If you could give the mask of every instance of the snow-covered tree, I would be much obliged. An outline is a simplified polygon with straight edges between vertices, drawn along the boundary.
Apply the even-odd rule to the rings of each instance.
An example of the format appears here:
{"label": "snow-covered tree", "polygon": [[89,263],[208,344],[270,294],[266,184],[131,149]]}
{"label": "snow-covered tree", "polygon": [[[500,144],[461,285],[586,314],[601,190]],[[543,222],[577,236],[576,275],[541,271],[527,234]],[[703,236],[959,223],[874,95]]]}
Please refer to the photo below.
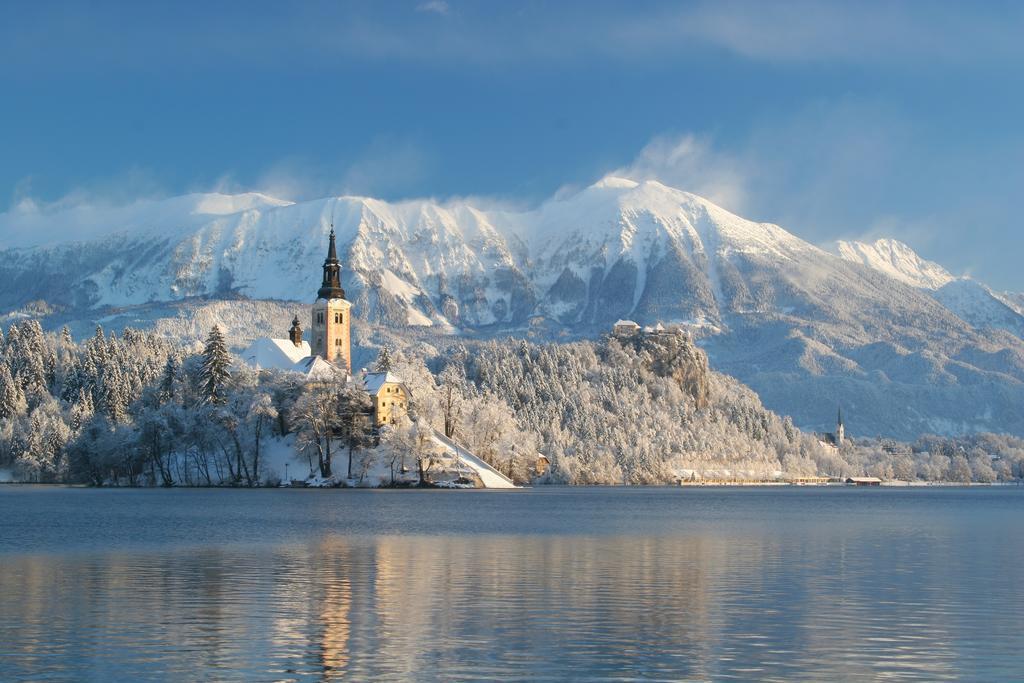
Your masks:
{"label": "snow-covered tree", "polygon": [[250,403],[247,413],[246,419],[252,431],[253,439],[252,474],[255,481],[259,482],[261,478],[260,472],[261,452],[263,437],[268,425],[278,418],[278,413],[269,394],[261,392],[255,395]]}
{"label": "snow-covered tree", "polygon": [[224,402],[227,386],[230,376],[231,357],[227,349],[225,341],[218,326],[214,325],[211,329],[206,341],[200,373],[201,393],[204,401],[215,404]]}
{"label": "snow-covered tree", "polygon": [[309,456],[315,453],[321,478],[327,479],[332,476],[332,464],[335,447],[335,437],[341,425],[341,420],[338,408],[338,397],[342,387],[329,385],[309,385],[291,409],[291,419],[297,431],[297,448]]}
{"label": "snow-covered tree", "polygon": [[0,357],[0,419],[10,419],[25,413],[27,405],[21,386],[13,377],[5,360]]}
{"label": "snow-covered tree", "polygon": [[356,383],[350,383],[345,386],[338,395],[337,407],[339,419],[339,430],[348,451],[347,478],[353,479],[353,458],[356,453],[370,445],[372,436],[372,427],[371,418],[372,402],[364,388]]}
{"label": "snow-covered tree", "polygon": [[374,367],[374,372],[388,372],[393,370],[394,362],[391,355],[391,352],[388,346],[383,346],[378,355],[376,363]]}

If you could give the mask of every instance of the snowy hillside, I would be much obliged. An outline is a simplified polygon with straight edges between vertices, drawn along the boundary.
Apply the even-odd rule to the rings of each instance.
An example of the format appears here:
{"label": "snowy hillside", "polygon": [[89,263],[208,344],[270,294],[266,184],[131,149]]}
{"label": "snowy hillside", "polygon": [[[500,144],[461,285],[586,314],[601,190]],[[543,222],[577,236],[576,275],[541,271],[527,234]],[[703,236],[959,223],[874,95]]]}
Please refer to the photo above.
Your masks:
{"label": "snowy hillside", "polygon": [[911,286],[930,289],[938,289],[956,278],[940,265],[922,258],[907,245],[896,240],[883,238],[871,243],[852,241],[839,241],[836,245],[837,254],[848,261],[859,263],[884,273]]}
{"label": "snowy hillside", "polygon": [[[774,225],[745,220],[700,197],[655,182],[609,177],[572,195],[557,196],[529,210],[487,207],[466,201],[389,203],[361,196],[292,203],[260,195],[195,195],[107,210],[21,211],[0,215],[7,250],[0,253],[0,314],[26,308],[51,313],[44,324],[107,319],[143,319],[171,306],[209,308],[209,301],[245,298],[308,302],[316,295],[328,232],[333,220],[343,252],[343,284],[361,319],[445,334],[594,336],[619,318],[691,324],[716,366],[758,390],[766,406],[812,429],[830,428],[836,405],[842,402],[852,433],[913,437],[923,431],[1024,431],[1024,418],[1016,408],[1024,398],[1024,346],[1019,304],[976,283],[956,278],[898,242],[846,243],[833,255]],[[79,240],[52,244],[58,230]],[[286,320],[287,308],[272,315]]]}
{"label": "snowy hillside", "polygon": [[836,246],[836,253],[846,260],[864,265],[917,288],[928,290],[933,297],[953,313],[974,327],[1005,330],[1019,337],[1024,337],[1024,309],[1018,295],[996,292],[987,286],[968,277],[955,277],[940,265],[922,258],[907,245],[892,239],[880,239],[873,243],[839,241]]}

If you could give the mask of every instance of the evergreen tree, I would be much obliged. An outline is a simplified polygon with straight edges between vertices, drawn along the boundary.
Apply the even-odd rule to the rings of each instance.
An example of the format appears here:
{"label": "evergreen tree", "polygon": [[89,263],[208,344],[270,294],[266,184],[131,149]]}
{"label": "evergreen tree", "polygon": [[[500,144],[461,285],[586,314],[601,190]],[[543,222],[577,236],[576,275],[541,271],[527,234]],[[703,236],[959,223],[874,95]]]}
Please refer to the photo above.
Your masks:
{"label": "evergreen tree", "polygon": [[376,362],[375,371],[384,373],[392,371],[394,363],[388,346],[383,346],[380,351]]}
{"label": "evergreen tree", "polygon": [[74,433],[78,433],[82,428],[94,415],[94,406],[91,394],[81,387],[71,410],[71,422],[70,426]]}
{"label": "evergreen tree", "polygon": [[122,374],[116,364],[112,366],[104,373],[102,395],[102,403],[105,414],[115,423],[125,422],[127,418],[127,392]]}
{"label": "evergreen tree", "polygon": [[176,386],[178,375],[180,370],[177,358],[173,354],[168,356],[166,363],[165,362],[160,388],[160,403],[168,403],[174,401],[176,392]]}
{"label": "evergreen tree", "polygon": [[6,354],[12,375],[18,382],[31,406],[37,405],[47,391],[49,384],[47,374],[47,349],[41,328],[37,321],[27,321],[21,325],[12,326],[9,334]]}
{"label": "evergreen tree", "polygon": [[216,324],[209,333],[203,353],[203,360],[200,373],[201,392],[205,401],[212,403],[224,403],[228,383],[230,379],[230,369],[231,359],[222,334]]}
{"label": "evergreen tree", "polygon": [[78,362],[73,356],[69,356],[65,362],[64,371],[64,376],[60,391],[60,398],[66,402],[71,403],[75,401],[83,387],[81,372]]}
{"label": "evergreen tree", "polygon": [[10,419],[24,413],[27,408],[24,396],[20,386],[14,379],[6,362],[0,358],[0,419]]}

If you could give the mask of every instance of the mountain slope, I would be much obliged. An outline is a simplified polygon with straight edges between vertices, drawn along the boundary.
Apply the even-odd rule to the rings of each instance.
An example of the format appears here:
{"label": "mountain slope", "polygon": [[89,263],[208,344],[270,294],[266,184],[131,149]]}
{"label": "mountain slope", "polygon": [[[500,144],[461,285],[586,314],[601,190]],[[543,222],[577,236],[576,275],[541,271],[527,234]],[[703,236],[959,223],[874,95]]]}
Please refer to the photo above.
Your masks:
{"label": "mountain slope", "polygon": [[938,289],[956,278],[940,265],[922,258],[907,245],[896,240],[883,238],[871,243],[852,241],[839,241],[836,245],[836,251],[839,256],[846,260],[864,265],[884,273],[911,286],[930,289]]}
{"label": "mountain slope", "polygon": [[912,286],[925,290],[945,307],[970,325],[980,329],[997,329],[1006,331],[1019,337],[1024,337],[1024,307],[1015,295],[996,292],[987,286],[968,277],[955,277],[939,265],[921,258],[907,245],[892,239],[880,239],[873,243],[838,241],[835,252],[845,260],[860,263]]}
{"label": "mountain slope", "polygon": [[[604,332],[617,318],[689,323],[716,365],[756,389],[769,409],[793,415],[798,425],[818,429],[829,427],[837,403],[843,404],[851,433],[914,436],[923,431],[1024,431],[1024,418],[1016,408],[1024,397],[1024,342],[1015,334],[1012,301],[981,317],[975,291],[954,296],[963,283],[898,243],[848,244],[835,256],[774,225],[745,220],[697,196],[651,181],[608,178],[573,195],[553,198],[532,209],[483,208],[466,201],[439,203],[424,200],[390,203],[363,197],[331,198],[293,204],[269,198],[226,199],[221,195],[180,197],[111,214],[109,234],[76,243],[10,249],[0,253],[0,310],[12,310],[41,299],[67,316],[97,316],[115,307],[206,297],[310,301],[318,285],[327,233],[333,223],[343,247],[343,283],[360,317],[378,323],[484,335],[546,331],[551,334],[592,335]],[[53,226],[82,219],[67,213],[47,216]]]}

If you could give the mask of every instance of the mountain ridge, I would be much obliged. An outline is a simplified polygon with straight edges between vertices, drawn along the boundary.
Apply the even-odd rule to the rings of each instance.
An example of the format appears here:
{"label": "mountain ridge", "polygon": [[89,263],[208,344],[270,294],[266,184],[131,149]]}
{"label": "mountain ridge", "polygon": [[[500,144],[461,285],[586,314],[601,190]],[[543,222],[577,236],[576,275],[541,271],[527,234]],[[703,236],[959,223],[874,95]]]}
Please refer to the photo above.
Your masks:
{"label": "mountain ridge", "polygon": [[1024,398],[1024,345],[1018,304],[973,281],[958,279],[893,240],[831,253],[773,224],[746,220],[696,195],[655,182],[608,177],[572,195],[557,196],[527,210],[485,206],[467,200],[387,202],[367,197],[333,197],[294,203],[258,195],[235,201],[223,195],[158,202],[113,215],[108,237],[0,252],[0,310],[11,311],[37,299],[87,315],[113,307],[138,306],[198,297],[309,300],[316,290],[327,231],[336,228],[342,253],[344,285],[362,318],[381,325],[430,327],[441,333],[503,334],[542,330],[547,336],[600,334],[619,317],[687,324],[718,367],[752,386],[771,409],[792,415],[801,426],[829,428],[836,403],[846,405],[853,432],[914,436],[923,431],[954,432],[988,430],[1024,433],[1024,421],[1011,406]]}

